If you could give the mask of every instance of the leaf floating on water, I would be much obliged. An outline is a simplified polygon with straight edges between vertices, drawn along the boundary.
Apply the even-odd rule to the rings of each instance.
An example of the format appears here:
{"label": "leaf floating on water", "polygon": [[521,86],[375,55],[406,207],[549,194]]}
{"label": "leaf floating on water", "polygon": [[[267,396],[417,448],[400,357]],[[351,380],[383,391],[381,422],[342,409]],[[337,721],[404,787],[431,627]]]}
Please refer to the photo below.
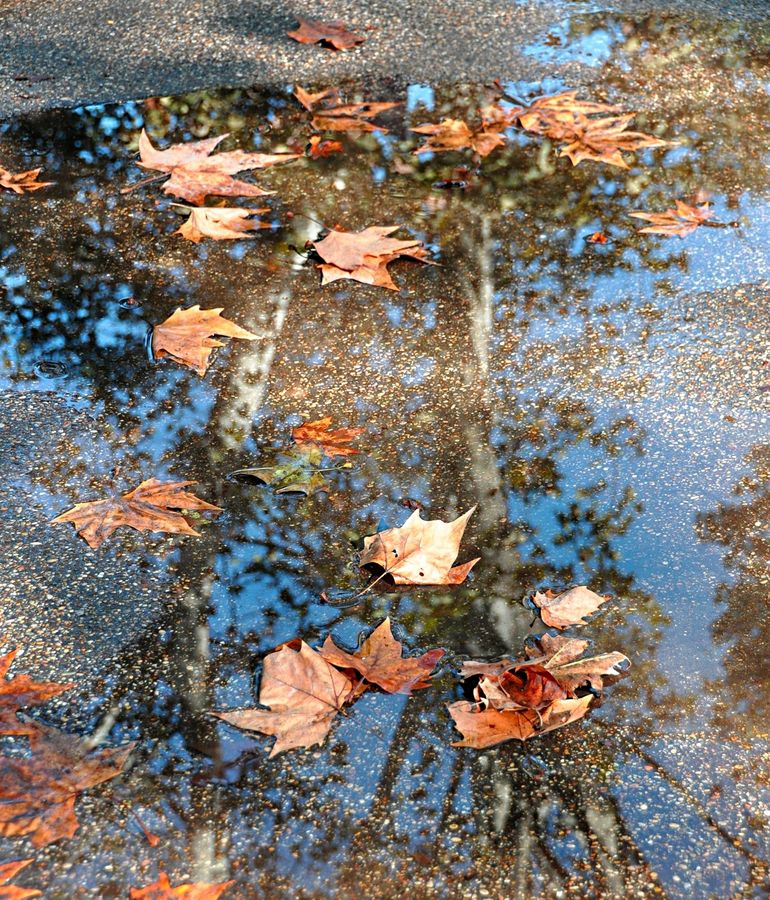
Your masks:
{"label": "leaf floating on water", "polygon": [[303,107],[313,114],[311,122],[312,127],[319,131],[335,131],[342,132],[353,131],[370,132],[379,131],[386,134],[388,129],[369,121],[384,112],[401,104],[397,102],[374,102],[362,101],[349,104],[343,103],[339,91],[335,88],[329,89],[313,94],[309,93],[299,86],[295,86],[294,95]]}
{"label": "leaf floating on water", "polygon": [[297,17],[298,27],[286,34],[296,41],[305,44],[322,44],[335,51],[351,49],[365,42],[366,38],[350,31],[342,21],[324,22]]}
{"label": "leaf floating on water", "polygon": [[40,705],[75,686],[71,683],[36,682],[23,673],[8,677],[9,669],[19,650],[12,650],[0,658],[0,735],[25,735],[34,730],[35,725],[18,719],[17,713],[22,709]]}
{"label": "leaf floating on water", "polygon": [[251,217],[271,211],[267,208],[228,208],[202,207],[189,209],[189,219],[174,232],[193,242],[199,243],[204,236],[217,240],[236,240],[253,238],[255,235],[249,232],[270,228],[270,224]]}
{"label": "leaf floating on water", "polygon": [[92,549],[96,549],[120,527],[125,526],[141,531],[151,531],[199,536],[198,532],[193,529],[180,510],[221,512],[219,508],[182,489],[197,482],[193,481],[165,482],[152,478],[141,483],[138,487],[123,495],[105,500],[81,503],[52,520],[52,524],[70,522],[75,525],[76,533],[82,537]]}
{"label": "leaf floating on water", "polygon": [[629,213],[629,216],[647,221],[652,224],[639,229],[639,233],[650,233],[683,238],[694,231],[707,220],[713,217],[714,212],[708,203],[692,206],[677,199],[675,208],[669,208],[664,213],[635,212]]}
{"label": "leaf floating on water", "polygon": [[122,771],[135,744],[90,753],[86,745],[77,737],[37,723],[29,735],[32,754],[29,758],[0,756],[0,835],[7,837],[27,836],[35,847],[42,847],[59,839],[73,836],[79,826],[75,813],[75,802],[78,794],[87,789],[117,777]]}
{"label": "leaf floating on water", "polygon": [[32,897],[41,896],[41,892],[38,890],[24,888],[9,884],[9,883],[19,872],[34,860],[30,859],[18,860],[0,864],[0,900],[25,900]]}
{"label": "leaf floating on water", "polygon": [[174,898],[184,898],[184,900],[217,900],[235,881],[230,881],[219,883],[205,883],[201,882],[182,884],[172,888],[169,878],[165,872],[160,872],[157,881],[142,888],[131,888],[129,895],[130,900],[174,900]]}
{"label": "leaf floating on water", "polygon": [[310,137],[307,152],[308,156],[313,159],[325,158],[332,154],[342,152],[344,148],[340,142],[333,140],[324,140],[318,135],[314,135]]}
{"label": "leaf floating on water", "polygon": [[396,584],[409,585],[426,585],[458,584],[464,581],[471,570],[480,558],[452,567],[459,554],[459,546],[469,518],[475,510],[475,505],[463,515],[448,523],[438,520],[427,521],[421,518],[419,510],[415,510],[403,526],[388,529],[365,538],[363,551],[359,563],[362,568],[373,564],[379,566]]}
{"label": "leaf floating on water", "polygon": [[368,682],[375,684],[390,693],[410,694],[412,690],[430,687],[430,676],[438,663],[445,653],[444,649],[434,649],[416,658],[402,657],[402,644],[393,637],[389,618],[386,618],[363,643],[358,651],[352,655],[338,647],[329,635],[320,652],[323,657],[334,666],[344,669],[354,669]]}
{"label": "leaf floating on water", "polygon": [[251,341],[260,339],[252,333],[221,316],[223,308],[216,308],[203,310],[197,305],[185,309],[179,308],[163,322],[153,327],[152,348],[154,357],[158,359],[169,356],[179,363],[195,370],[200,376],[204,375],[209,365],[209,360],[212,350],[224,344],[214,339],[213,335],[226,336]]}
{"label": "leaf floating on water", "polygon": [[415,150],[415,154],[450,151],[468,148],[472,149],[482,157],[486,157],[496,148],[502,146],[506,143],[506,138],[490,124],[472,128],[463,120],[446,118],[438,124],[425,124],[410,128],[411,131],[429,136],[427,142]]}
{"label": "leaf floating on water", "polygon": [[319,447],[326,456],[330,457],[355,455],[360,454],[360,450],[351,447],[348,445],[366,430],[364,428],[354,427],[342,427],[335,429],[331,429],[332,419],[331,415],[317,420],[305,422],[292,430],[292,439],[299,448],[307,445]]}
{"label": "leaf floating on water", "polygon": [[37,179],[43,167],[18,173],[13,173],[6,169],[0,166],[0,187],[19,194],[27,192],[32,192],[53,184],[53,182],[42,182]]}
{"label": "leaf floating on water", "polygon": [[608,241],[607,235],[602,232],[597,231],[591,234],[586,240],[588,243],[606,245]]}
{"label": "leaf floating on water", "polygon": [[609,596],[598,595],[590,590],[585,586],[576,586],[557,595],[549,590],[545,592],[536,592],[532,598],[525,600],[525,605],[532,605],[538,609],[541,619],[547,626],[562,630],[571,626],[586,624],[586,617],[592,615],[602,605],[610,600]]}

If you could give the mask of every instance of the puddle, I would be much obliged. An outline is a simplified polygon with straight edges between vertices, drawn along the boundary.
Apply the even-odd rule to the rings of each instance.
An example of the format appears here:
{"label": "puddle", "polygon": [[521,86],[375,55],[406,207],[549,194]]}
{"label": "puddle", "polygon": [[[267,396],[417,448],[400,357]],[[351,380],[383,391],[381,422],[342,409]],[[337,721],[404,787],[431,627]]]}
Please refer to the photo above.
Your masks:
{"label": "puddle", "polygon": [[[659,126],[682,146],[642,154],[628,172],[585,163],[574,169],[536,138],[517,137],[475,169],[451,154],[415,159],[409,125],[471,113],[488,95],[483,85],[415,85],[393,97],[406,105],[381,117],[391,133],[344,138],[345,154],[260,172],[274,226],[251,241],[191,244],[172,234],[183,217],[155,185],[122,197],[120,189],[143,175],[133,162],[141,126],[161,145],[231,132],[241,149],[301,149],[308,135],[306,117],[287,88],[219,91],[48,114],[0,124],[0,152],[12,169],[40,165],[55,187],[28,198],[0,195],[0,378],[8,392],[52,391],[101,423],[101,452],[78,454],[75,434],[31,478],[44,520],[112,483],[124,490],[153,475],[198,478],[202,495],[226,511],[196,542],[120,533],[101,553],[142,557],[149,576],[176,587],[178,600],[115,652],[114,663],[51,707],[50,722],[85,733],[111,721],[110,739],[140,741],[134,765],[115,793],[162,839],[154,849],[99,790],[78,802],[82,827],[74,838],[40,852],[27,880],[54,896],[120,896],[166,869],[174,882],[236,880],[231,896],[544,896],[759,896],[768,887],[768,553],[770,423],[767,254],[770,225],[767,142],[759,139],[770,110],[756,58],[715,73],[733,84],[728,105],[715,114],[706,94],[670,100],[666,115],[640,116],[639,127]],[[532,621],[519,600],[533,588],[584,582],[621,600],[584,630],[600,650],[624,651],[634,667],[585,723],[530,743],[480,752],[451,748],[455,734],[442,703],[457,697],[456,665],[464,657],[492,656],[520,648]],[[348,645],[389,614],[412,651],[444,645],[451,655],[434,689],[411,698],[366,694],[320,748],[266,759],[267,738],[254,740],[210,719],[205,711],[254,704],[262,654],[296,635],[316,644],[328,633]],[[360,589],[353,544],[380,523],[399,524],[409,515],[402,498],[422,504],[425,516],[449,518],[478,502],[460,559],[482,556],[469,582],[457,589],[368,594],[357,607],[324,603],[320,593]],[[321,224],[351,229],[398,222],[432,249],[440,267],[393,263],[397,293],[345,282],[320,289],[318,272],[299,253]],[[305,500],[227,475],[259,464],[286,443],[292,425],[323,416],[367,430],[353,470],[334,473],[334,493]],[[220,348],[205,379],[166,360],[153,365],[144,349],[148,326],[195,302],[265,336]],[[741,227],[700,229],[684,241],[637,234],[631,210],[659,210],[702,189],[711,192],[717,219]],[[616,22],[591,53],[615,62],[607,94],[623,102],[623,48],[633,36]],[[515,96],[536,96],[541,85],[507,85]],[[647,33],[638,33],[634,53],[652,55]],[[597,229],[611,237],[604,247],[585,241]],[[4,858],[24,855],[9,841]]]}

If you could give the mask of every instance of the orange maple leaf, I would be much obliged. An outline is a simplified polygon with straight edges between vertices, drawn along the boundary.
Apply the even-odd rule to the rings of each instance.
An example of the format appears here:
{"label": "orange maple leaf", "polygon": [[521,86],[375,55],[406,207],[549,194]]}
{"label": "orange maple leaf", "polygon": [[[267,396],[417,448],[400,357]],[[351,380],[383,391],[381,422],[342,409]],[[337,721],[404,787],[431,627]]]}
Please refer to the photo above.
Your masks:
{"label": "orange maple leaf", "polygon": [[4,188],[19,194],[26,192],[32,192],[53,184],[52,182],[44,182],[38,181],[38,177],[43,167],[18,173],[13,173],[6,169],[0,166],[0,187]]}
{"label": "orange maple leaf", "polygon": [[299,446],[309,444],[318,445],[328,457],[356,455],[362,452],[349,446],[350,442],[364,432],[365,428],[347,427],[331,429],[332,417],[328,416],[317,420],[306,422],[292,430],[292,440]]}
{"label": "orange maple leaf", "polygon": [[387,134],[388,129],[372,123],[368,120],[391,108],[401,104],[397,102],[374,102],[362,101],[350,104],[343,104],[338,89],[334,88],[312,94],[297,85],[293,93],[302,106],[313,114],[311,125],[319,131],[362,131],[367,132],[380,131]]}
{"label": "orange maple leaf", "polygon": [[131,887],[129,895],[130,900],[174,900],[174,898],[184,898],[184,900],[217,900],[234,881],[230,881],[219,883],[204,883],[200,882],[183,884],[172,887],[166,872],[160,872],[157,881],[142,888]]}
{"label": "orange maple leaf", "polygon": [[270,228],[270,224],[251,217],[271,211],[267,208],[241,208],[201,207],[199,208],[186,208],[189,212],[189,218],[174,232],[197,244],[204,236],[217,240],[236,240],[253,238],[255,234],[249,233],[261,229]]}
{"label": "orange maple leaf", "polygon": [[652,233],[683,238],[694,231],[707,220],[713,217],[714,212],[708,203],[692,206],[677,199],[674,208],[670,208],[662,213],[638,212],[629,213],[629,216],[647,221],[652,224],[639,229],[640,233]]}
{"label": "orange maple leaf", "polygon": [[297,17],[299,27],[286,33],[297,42],[307,44],[323,44],[334,50],[345,50],[350,49],[365,42],[366,38],[348,30],[344,23],[340,21],[323,22],[316,20],[309,20]]}
{"label": "orange maple leaf", "polygon": [[24,888],[9,884],[9,883],[19,872],[33,861],[32,859],[23,859],[0,864],[0,900],[25,900],[32,897],[41,896],[41,892],[37,890]]}
{"label": "orange maple leaf", "polygon": [[28,734],[35,726],[19,720],[16,714],[21,709],[42,704],[73,687],[71,683],[36,682],[23,673],[8,677],[8,671],[19,650],[12,650],[0,658],[0,734],[9,735],[19,735]]}
{"label": "orange maple leaf", "polygon": [[485,157],[495,149],[505,144],[506,140],[502,134],[490,127],[483,126],[473,129],[463,120],[446,118],[438,124],[425,124],[411,128],[410,130],[422,134],[429,135],[428,141],[414,151],[415,155],[427,152],[439,152],[471,148],[478,153],[481,157]]}

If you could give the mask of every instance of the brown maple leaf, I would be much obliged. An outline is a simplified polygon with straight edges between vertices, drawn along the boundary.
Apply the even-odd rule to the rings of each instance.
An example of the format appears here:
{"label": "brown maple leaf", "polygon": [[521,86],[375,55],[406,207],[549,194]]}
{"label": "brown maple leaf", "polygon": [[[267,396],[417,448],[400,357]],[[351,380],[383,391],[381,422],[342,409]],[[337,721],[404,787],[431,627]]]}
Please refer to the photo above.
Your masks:
{"label": "brown maple leaf", "polygon": [[38,181],[38,177],[43,168],[38,168],[18,173],[13,173],[6,169],[0,166],[0,187],[1,187],[19,194],[26,192],[32,192],[53,184],[52,182],[44,182]]}
{"label": "brown maple leaf", "polygon": [[683,238],[694,231],[707,220],[713,217],[714,212],[708,203],[691,206],[677,199],[675,208],[669,208],[664,213],[635,212],[629,213],[629,216],[653,223],[640,229],[640,233],[652,233]]}
{"label": "brown maple leaf", "polygon": [[314,129],[321,131],[362,131],[367,132],[380,131],[387,134],[388,129],[367,121],[385,111],[399,105],[399,102],[372,102],[362,101],[343,105],[338,89],[334,88],[312,94],[297,85],[293,93],[302,106],[313,114],[311,122]]}
{"label": "brown maple leaf", "polygon": [[24,674],[18,674],[8,678],[8,671],[19,650],[12,650],[0,658],[0,735],[18,735],[29,734],[34,727],[19,720],[16,714],[21,709],[42,704],[73,687],[71,683],[36,682]]}
{"label": "brown maple leaf", "polygon": [[412,690],[430,687],[430,675],[445,653],[444,649],[435,649],[415,658],[402,658],[402,644],[393,637],[389,618],[386,618],[363,643],[357,653],[351,654],[337,647],[332,638],[328,636],[320,652],[326,661],[339,668],[356,670],[366,681],[377,685],[389,693],[410,694]]}
{"label": "brown maple leaf", "polygon": [[530,601],[524,601],[528,605],[533,605],[539,610],[539,614],[543,622],[548,626],[562,630],[571,626],[586,624],[585,617],[593,614],[600,606],[608,601],[611,597],[599,595],[591,591],[585,586],[576,586],[557,595],[549,590],[545,592],[536,592]]}
{"label": "brown maple leaf", "polygon": [[498,675],[486,675],[481,678],[477,687],[477,700],[485,700],[489,705],[498,710],[525,709],[542,710],[555,701],[567,699],[574,695],[566,690],[548,669],[537,662],[515,664]]}
{"label": "brown maple leaf", "polygon": [[142,482],[137,488],[120,496],[104,500],[81,503],[52,520],[52,524],[56,523],[71,522],[75,525],[76,533],[83,537],[92,549],[96,549],[121,526],[127,526],[139,531],[152,531],[199,536],[179,510],[221,512],[219,508],[182,489],[197,482],[191,481],[165,482],[152,478]]}
{"label": "brown maple leaf", "polygon": [[142,888],[131,887],[129,895],[130,900],[171,900],[182,897],[186,900],[217,900],[234,881],[230,881],[219,883],[205,883],[199,882],[182,884],[172,887],[166,872],[160,872],[157,881]]}
{"label": "brown maple leaf", "polygon": [[302,641],[298,650],[291,643],[266,656],[260,687],[259,703],[271,709],[247,709],[212,713],[217,717],[239,728],[275,736],[276,740],[269,754],[271,758],[285,750],[301,747],[306,748],[323,742],[337,714],[354,693],[354,686],[350,679],[324,659],[321,654]]}
{"label": "brown maple leaf", "polygon": [[421,518],[419,510],[415,510],[403,525],[382,531],[364,539],[364,548],[359,561],[360,566],[376,565],[383,569],[383,574],[390,576],[396,584],[409,585],[425,585],[458,584],[464,581],[471,570],[480,558],[453,567],[468,520],[475,510],[475,505],[463,515],[448,523],[438,520],[427,521]]}
{"label": "brown maple leaf", "polygon": [[305,44],[322,44],[333,50],[345,50],[350,49],[365,42],[366,38],[348,30],[344,23],[340,21],[323,22],[316,20],[309,20],[297,17],[299,27],[286,33],[296,41]]}
{"label": "brown maple leaf", "polygon": [[568,157],[575,166],[583,160],[594,160],[625,169],[629,167],[623,157],[622,152],[673,145],[672,143],[640,132],[627,131],[628,126],[635,117],[635,113],[618,114],[618,108],[610,105],[578,100],[574,90],[553,96],[537,98],[528,108],[515,108],[508,111],[507,115],[527,131],[544,135],[562,144],[559,155]]}
{"label": "brown maple leaf", "polygon": [[334,153],[342,152],[343,147],[340,142],[333,140],[324,140],[318,135],[314,135],[310,137],[307,151],[309,157],[313,159],[325,158]]}
{"label": "brown maple leaf", "polygon": [[198,304],[185,309],[179,308],[165,320],[153,328],[152,343],[153,353],[156,359],[169,356],[179,363],[195,370],[202,377],[206,372],[212,350],[223,345],[221,341],[214,339],[213,335],[226,336],[250,341],[257,340],[258,336],[252,333],[221,316],[222,308],[202,310]]}
{"label": "brown maple leaf", "polygon": [[78,793],[120,775],[134,744],[91,753],[78,737],[38,724],[29,735],[31,756],[27,758],[0,756],[0,835],[7,837],[28,836],[35,847],[41,847],[60,839],[73,836],[79,825],[75,813],[75,803]]}
{"label": "brown maple leaf", "polygon": [[485,157],[495,149],[505,144],[506,138],[499,132],[485,126],[473,129],[463,120],[446,118],[440,124],[425,124],[410,128],[413,132],[429,135],[427,142],[415,150],[415,155],[427,152],[441,152],[471,148],[481,156]]}
{"label": "brown maple leaf", "polygon": [[26,859],[24,860],[18,860],[0,864],[0,900],[25,900],[32,897],[41,896],[41,892],[37,890],[24,888],[9,884],[9,883],[19,872],[33,861],[32,859]]}
{"label": "brown maple leaf", "polygon": [[539,661],[553,676],[565,690],[573,692],[586,686],[598,691],[625,676],[630,668],[630,662],[624,654],[617,652],[606,653],[590,657],[580,658],[589,645],[588,641],[560,636],[552,636],[546,633],[540,639],[535,646],[527,649],[528,655],[539,656]]}
{"label": "brown maple leaf", "polygon": [[397,226],[371,226],[356,233],[332,230],[321,240],[311,242],[316,252],[324,262],[318,266],[322,272],[322,286],[344,278],[367,284],[398,290],[387,269],[389,263],[402,256],[429,263],[426,257],[427,252],[419,240],[403,241],[387,237],[398,229]]}
{"label": "brown maple leaf", "polygon": [[145,168],[170,173],[170,178],[164,183],[163,192],[180,197],[196,205],[203,204],[207,195],[230,196],[263,196],[270,193],[252,184],[234,179],[233,175],[243,171],[261,169],[299,158],[301,154],[275,154],[247,153],[240,150],[210,155],[219,143],[230,135],[226,134],[200,141],[176,144],[163,151],[155,149],[143,128],[139,141],[140,159],[139,165]]}
{"label": "brown maple leaf", "polygon": [[513,739],[524,741],[530,738],[565,726],[583,717],[590,707],[593,697],[589,694],[583,697],[557,700],[541,711],[529,709],[499,710],[466,701],[458,701],[447,705],[456,726],[463,736],[463,740],[454,742],[453,745],[482,749]]}
{"label": "brown maple leaf", "polygon": [[201,207],[189,209],[189,218],[174,233],[182,236],[188,240],[198,243],[204,236],[217,240],[236,240],[253,238],[254,234],[248,233],[261,229],[270,228],[270,224],[250,217],[271,211],[267,208],[229,208]]}
{"label": "brown maple leaf", "polygon": [[348,427],[331,429],[332,419],[330,415],[317,420],[306,422],[292,430],[292,438],[295,444],[301,447],[308,445],[318,446],[327,457],[358,455],[361,451],[349,446],[350,442],[354,440],[366,430],[364,428]]}

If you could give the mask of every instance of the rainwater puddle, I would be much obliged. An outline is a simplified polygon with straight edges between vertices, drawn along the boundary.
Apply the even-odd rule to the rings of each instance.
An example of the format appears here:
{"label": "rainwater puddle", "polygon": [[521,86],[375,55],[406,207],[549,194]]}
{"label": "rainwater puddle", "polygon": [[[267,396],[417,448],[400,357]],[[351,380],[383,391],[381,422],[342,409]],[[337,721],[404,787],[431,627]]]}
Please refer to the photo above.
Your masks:
{"label": "rainwater puddle", "polygon": [[[770,510],[770,422],[767,253],[770,225],[766,124],[770,110],[760,63],[746,51],[734,66],[710,70],[732,93],[716,108],[696,75],[654,98],[635,124],[683,143],[639,155],[628,171],[561,159],[539,138],[518,135],[478,166],[462,153],[416,158],[410,125],[469,115],[490,96],[481,85],[417,85],[366,96],[405,102],[379,119],[390,133],[343,137],[344,153],[259,172],[273,226],[250,241],[189,243],[172,234],[184,218],[156,184],[123,196],[119,189],[145,175],[134,163],[141,127],[160,145],[233,132],[224,149],[275,151],[305,147],[308,120],[286,86],[209,92],[41,115],[0,125],[0,156],[11,169],[40,165],[55,187],[28,197],[0,196],[0,374],[10,394],[45,392],[98,422],[99,446],[82,443],[77,429],[52,443],[47,463],[28,475],[39,514],[46,521],[71,505],[155,476],[198,479],[200,494],[226,510],[196,541],[120,532],[99,554],[137,557],[150,579],[177,594],[115,651],[112,663],[45,710],[46,720],[85,735],[106,721],[110,741],[139,740],[133,766],[117,788],[85,795],[76,836],[37,853],[27,882],[54,897],[121,897],[166,869],[174,882],[236,880],[227,897],[414,897],[760,896],[768,885],[768,514]],[[520,600],[533,589],[578,583],[619,599],[582,631],[599,651],[620,650],[632,660],[631,672],[584,722],[521,746],[510,743],[484,752],[459,748],[444,703],[457,698],[459,661],[519,651],[533,619]],[[299,635],[315,646],[329,633],[348,647],[387,615],[410,650],[445,647],[449,658],[433,688],[410,698],[367,693],[318,748],[266,758],[271,739],[251,738],[208,717],[207,710],[255,705],[263,653]],[[468,583],[454,589],[367,594],[356,607],[324,603],[320,593],[361,589],[353,545],[381,523],[401,524],[410,513],[402,498],[422,504],[425,517],[447,519],[478,503],[459,561],[482,556]],[[334,492],[306,500],[227,476],[286,445],[292,426],[327,415],[337,424],[366,427],[354,468],[334,474]],[[351,230],[392,223],[427,243],[440,265],[392,264],[398,293],[343,281],[321,289],[318,272],[298,252],[326,226]],[[570,34],[610,69],[592,96],[638,108],[641,61],[682,46],[680,35],[612,20],[599,39],[577,19],[545,48],[556,55]],[[219,348],[205,379],[167,360],[152,364],[145,350],[146,331],[177,308],[198,303],[263,336]],[[661,210],[703,189],[711,193],[717,220],[736,227],[701,228],[684,240],[637,234],[633,210]],[[506,84],[512,96],[529,98],[570,85]],[[161,842],[152,849],[120,804],[135,811]],[[79,642],[63,633],[63,674]],[[3,858],[32,855],[7,840]],[[606,246],[586,242],[596,230],[609,235]]]}

